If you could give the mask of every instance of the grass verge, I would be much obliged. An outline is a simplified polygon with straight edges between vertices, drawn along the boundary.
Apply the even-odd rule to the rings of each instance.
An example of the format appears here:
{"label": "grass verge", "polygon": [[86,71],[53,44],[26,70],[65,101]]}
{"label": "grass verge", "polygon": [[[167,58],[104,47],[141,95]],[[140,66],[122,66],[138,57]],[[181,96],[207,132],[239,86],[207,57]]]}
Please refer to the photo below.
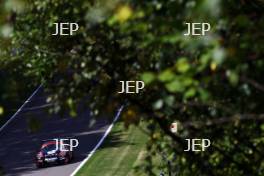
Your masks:
{"label": "grass verge", "polygon": [[134,172],[133,168],[140,164],[144,156],[144,145],[147,140],[147,135],[145,134],[135,126],[131,126],[128,130],[123,129],[123,125],[120,121],[119,123],[115,124],[111,132],[102,145],[76,175],[77,176],[99,176],[97,175],[104,176],[131,176],[138,175]]}

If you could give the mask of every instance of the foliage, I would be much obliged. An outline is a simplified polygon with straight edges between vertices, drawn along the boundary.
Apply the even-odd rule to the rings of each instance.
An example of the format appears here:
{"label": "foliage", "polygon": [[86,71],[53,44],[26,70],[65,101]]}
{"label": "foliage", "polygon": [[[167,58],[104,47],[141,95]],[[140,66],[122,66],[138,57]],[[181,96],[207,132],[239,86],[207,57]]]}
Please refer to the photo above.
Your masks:
{"label": "foliage", "polygon": [[[102,107],[128,102],[129,106],[123,116],[128,125],[132,123],[138,124],[141,118],[148,122],[150,137],[147,147],[149,151],[143,171],[149,175],[155,175],[152,168],[156,167],[152,161],[153,156],[162,151],[168,154],[168,160],[172,160],[172,171],[174,175],[264,175],[263,151],[264,141],[263,114],[262,101],[264,100],[263,71],[264,60],[262,58],[264,53],[263,36],[264,21],[263,10],[264,5],[262,0],[243,0],[239,1],[223,0],[188,0],[184,1],[164,0],[155,0],[145,1],[133,0],[121,1],[93,0],[89,1],[51,0],[28,0],[29,3],[24,11],[17,12],[12,37],[12,44],[8,51],[1,58],[2,65],[32,80],[32,84],[44,83],[47,92],[51,94],[48,100],[56,102],[51,112],[60,112],[69,107],[74,117],[74,110],[78,102],[89,95],[88,106],[97,114]],[[138,95],[123,95],[117,94],[120,80],[140,80],[144,80],[147,86],[145,90]],[[209,22],[213,28],[206,36],[188,37],[183,35],[186,31],[185,22]],[[185,138],[209,138],[212,142],[212,146],[204,152],[182,152],[186,147]],[[80,26],[79,31],[72,36],[52,36],[55,22],[77,22]],[[176,121],[180,123],[180,130],[178,134],[174,134],[169,131],[169,124]]]}

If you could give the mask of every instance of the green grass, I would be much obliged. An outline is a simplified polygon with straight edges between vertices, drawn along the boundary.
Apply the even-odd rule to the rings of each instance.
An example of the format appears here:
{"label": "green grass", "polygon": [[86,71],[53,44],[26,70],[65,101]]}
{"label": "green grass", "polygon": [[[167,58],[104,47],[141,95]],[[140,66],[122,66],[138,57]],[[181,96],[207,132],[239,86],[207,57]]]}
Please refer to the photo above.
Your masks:
{"label": "green grass", "polygon": [[123,124],[119,122],[113,128],[111,132],[102,145],[95,153],[91,158],[76,175],[79,176],[131,176],[138,175],[134,171],[134,167],[138,165],[142,162],[144,154],[144,147],[147,140],[147,136],[140,130],[136,127],[132,126],[127,130],[123,129]]}

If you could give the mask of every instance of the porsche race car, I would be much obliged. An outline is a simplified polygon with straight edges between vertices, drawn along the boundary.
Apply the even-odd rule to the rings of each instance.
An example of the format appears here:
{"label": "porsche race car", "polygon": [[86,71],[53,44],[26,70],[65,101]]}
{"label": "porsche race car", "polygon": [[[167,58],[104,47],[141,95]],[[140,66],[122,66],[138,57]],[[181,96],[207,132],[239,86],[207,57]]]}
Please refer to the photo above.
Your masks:
{"label": "porsche race car", "polygon": [[36,155],[35,158],[36,167],[39,168],[44,167],[50,164],[66,164],[70,163],[73,159],[73,151],[71,151],[68,145],[62,142],[58,139],[50,139],[52,140],[47,140],[43,141],[39,150],[38,150]]}

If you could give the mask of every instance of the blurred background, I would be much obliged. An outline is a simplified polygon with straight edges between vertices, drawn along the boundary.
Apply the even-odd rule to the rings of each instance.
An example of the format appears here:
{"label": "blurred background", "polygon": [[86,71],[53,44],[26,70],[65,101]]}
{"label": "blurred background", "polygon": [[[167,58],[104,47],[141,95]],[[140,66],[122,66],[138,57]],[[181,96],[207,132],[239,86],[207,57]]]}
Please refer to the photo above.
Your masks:
{"label": "blurred background", "polygon": [[[217,175],[247,176],[264,175],[263,151],[264,147],[264,114],[263,109],[264,93],[264,44],[264,2],[260,0],[240,0],[236,1],[226,0],[150,0],[146,1],[136,0],[92,0],[88,1],[76,0],[1,0],[0,6],[0,125],[7,121],[28,96],[41,84],[48,95],[47,101],[51,101],[55,104],[49,109],[50,113],[67,113],[78,119],[77,106],[85,97],[89,97],[86,106],[96,115],[113,111],[119,105],[127,102],[121,120],[125,130],[138,126],[146,135],[142,163],[136,168],[137,175],[156,175],[161,170],[168,175],[206,175],[210,176]],[[147,87],[139,94],[118,94],[119,80],[143,80]],[[204,152],[183,152],[186,146],[185,138],[209,138],[213,144]],[[53,36],[55,22],[75,22],[81,27],[73,36]],[[184,36],[187,30],[185,23],[210,23],[211,29],[205,36]],[[172,133],[169,128],[172,122],[178,122],[178,133]]]}

